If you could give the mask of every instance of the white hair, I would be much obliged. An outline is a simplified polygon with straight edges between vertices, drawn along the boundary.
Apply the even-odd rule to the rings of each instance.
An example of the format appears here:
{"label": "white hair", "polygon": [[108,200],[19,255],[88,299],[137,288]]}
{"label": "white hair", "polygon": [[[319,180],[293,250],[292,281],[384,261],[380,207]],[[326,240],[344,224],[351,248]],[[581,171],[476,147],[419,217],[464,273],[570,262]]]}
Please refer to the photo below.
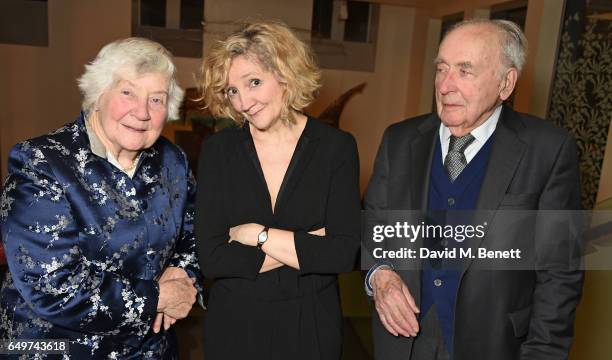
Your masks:
{"label": "white hair", "polygon": [[93,61],[85,66],[85,71],[78,80],[78,85],[83,95],[82,109],[89,111],[93,110],[100,96],[122,79],[120,74],[133,73],[140,75],[147,73],[158,73],[167,77],[169,84],[167,108],[167,119],[178,119],[180,106],[183,98],[184,92],[178,85],[176,81],[176,68],[173,62],[171,53],[159,43],[143,38],[132,37],[114,41],[104,46]]}
{"label": "white hair", "polygon": [[487,25],[493,27],[497,32],[499,36],[503,65],[507,68],[515,68],[520,75],[526,60],[527,48],[527,40],[521,28],[516,23],[507,20],[475,18],[462,21],[454,25],[445,35],[446,36],[453,31],[464,26],[471,25]]}

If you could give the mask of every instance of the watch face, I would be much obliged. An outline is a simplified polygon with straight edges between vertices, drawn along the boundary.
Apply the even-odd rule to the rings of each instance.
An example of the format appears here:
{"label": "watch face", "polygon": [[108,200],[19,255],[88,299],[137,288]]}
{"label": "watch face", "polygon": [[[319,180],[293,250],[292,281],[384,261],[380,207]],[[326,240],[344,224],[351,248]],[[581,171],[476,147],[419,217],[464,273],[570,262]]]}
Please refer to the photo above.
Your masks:
{"label": "watch face", "polygon": [[258,236],[258,242],[261,243],[265,242],[267,240],[268,236],[268,232],[266,231],[262,231]]}

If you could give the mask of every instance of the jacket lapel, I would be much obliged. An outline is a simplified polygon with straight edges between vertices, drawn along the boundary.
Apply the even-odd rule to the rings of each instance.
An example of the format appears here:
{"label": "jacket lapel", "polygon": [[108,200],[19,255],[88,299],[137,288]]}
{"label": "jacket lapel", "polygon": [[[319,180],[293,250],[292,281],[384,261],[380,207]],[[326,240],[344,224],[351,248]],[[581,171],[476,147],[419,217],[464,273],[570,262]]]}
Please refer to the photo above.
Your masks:
{"label": "jacket lapel", "polygon": [[502,200],[518,166],[525,150],[525,143],[519,139],[518,132],[522,123],[520,119],[516,117],[514,111],[504,105],[495,133],[495,137],[485,175],[477,203],[477,209],[482,210],[493,210],[497,209]]}
{"label": "jacket lapel", "polygon": [[[297,186],[314,154],[318,144],[319,138],[309,133],[305,132],[298,142],[288,168],[283,179],[277,198],[275,209],[275,214],[280,214],[285,204],[290,197],[292,193]],[[312,122],[317,120],[308,120]]]}
{"label": "jacket lapel", "polygon": [[241,146],[236,149],[240,152],[239,157],[248,159],[252,166],[246,165],[248,171],[253,171],[253,179],[258,179],[260,191],[255,191],[260,198],[262,204],[272,213],[273,211],[265,177],[258,158],[254,143],[250,135],[248,125],[246,124],[240,129],[241,133]]}
{"label": "jacket lapel", "polygon": [[[473,224],[482,224],[486,223],[491,224],[492,219],[495,210],[497,210],[512,180],[524,153],[526,145],[518,136],[522,123],[521,119],[516,116],[514,111],[508,107],[504,106],[494,134],[495,138],[492,145],[491,154],[487,166],[473,218]],[[476,238],[470,241],[469,246],[471,248],[472,254],[476,254],[479,248],[486,237],[486,235],[478,240]],[[474,260],[467,258],[462,270],[461,277]]]}
{"label": "jacket lapel", "polygon": [[411,209],[426,210],[428,205],[428,195],[431,169],[433,158],[434,150],[437,143],[439,125],[439,121],[435,115],[432,116],[420,125],[418,129],[420,133],[411,143],[411,152],[410,177],[411,191]]}

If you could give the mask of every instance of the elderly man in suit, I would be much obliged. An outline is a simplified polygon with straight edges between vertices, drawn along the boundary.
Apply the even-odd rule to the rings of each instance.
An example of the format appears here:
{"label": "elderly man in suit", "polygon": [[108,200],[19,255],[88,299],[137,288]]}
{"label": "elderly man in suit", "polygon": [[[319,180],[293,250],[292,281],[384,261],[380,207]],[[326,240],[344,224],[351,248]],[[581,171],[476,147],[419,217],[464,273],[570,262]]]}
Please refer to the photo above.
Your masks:
{"label": "elderly man in suit", "polygon": [[[458,24],[446,34],[440,45],[436,61],[435,90],[437,113],[421,116],[392,125],[385,131],[365,197],[365,210],[500,210],[508,208],[523,210],[559,210],[580,209],[579,177],[575,142],[568,132],[546,121],[515,111],[502,103],[511,96],[525,60],[526,40],[520,28],[512,22],[499,20],[470,20]],[[376,359],[389,360],[466,360],[567,359],[572,339],[575,309],[581,295],[583,272],[576,268],[538,269],[515,271],[476,271],[473,264],[459,271],[437,272],[435,268],[422,266],[413,271],[394,269],[392,264],[378,263],[366,275],[366,290],[374,299],[376,311],[372,317]]]}

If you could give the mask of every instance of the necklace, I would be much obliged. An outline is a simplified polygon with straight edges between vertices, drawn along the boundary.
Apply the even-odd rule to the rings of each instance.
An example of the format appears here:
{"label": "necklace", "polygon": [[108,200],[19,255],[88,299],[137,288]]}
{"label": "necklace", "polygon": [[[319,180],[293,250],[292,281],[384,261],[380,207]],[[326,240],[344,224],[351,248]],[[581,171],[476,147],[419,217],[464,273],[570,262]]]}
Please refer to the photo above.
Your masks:
{"label": "necklace", "polygon": [[123,167],[122,165],[121,169],[123,170],[123,172],[127,173],[131,172],[135,169],[139,162],[141,156],[140,155],[142,154],[138,154],[138,155],[133,161],[131,165],[127,167]]}
{"label": "necklace", "polygon": [[122,170],[125,172],[130,172],[135,169],[135,168],[137,164],[137,159],[135,159],[132,164],[128,167],[122,167]]}

